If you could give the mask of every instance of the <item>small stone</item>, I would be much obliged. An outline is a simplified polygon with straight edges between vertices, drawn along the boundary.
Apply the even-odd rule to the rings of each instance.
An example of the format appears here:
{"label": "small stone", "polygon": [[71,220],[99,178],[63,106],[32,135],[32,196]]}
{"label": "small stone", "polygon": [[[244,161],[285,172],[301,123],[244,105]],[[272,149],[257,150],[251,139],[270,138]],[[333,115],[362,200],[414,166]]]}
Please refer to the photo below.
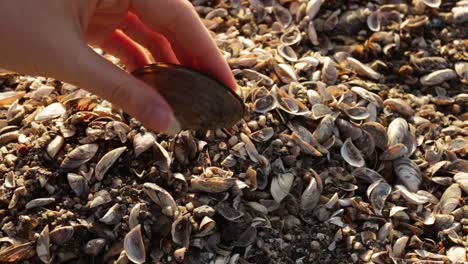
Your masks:
{"label": "small stone", "polygon": [[315,240],[311,242],[310,245],[311,249],[314,251],[319,251],[321,250],[321,246],[319,242]]}

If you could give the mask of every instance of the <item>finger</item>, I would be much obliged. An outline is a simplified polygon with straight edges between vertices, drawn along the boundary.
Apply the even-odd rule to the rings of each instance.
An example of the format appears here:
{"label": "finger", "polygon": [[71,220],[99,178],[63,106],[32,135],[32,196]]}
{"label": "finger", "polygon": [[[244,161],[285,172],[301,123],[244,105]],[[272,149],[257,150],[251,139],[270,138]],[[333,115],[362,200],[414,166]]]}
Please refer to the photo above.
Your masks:
{"label": "finger", "polygon": [[137,68],[145,65],[151,63],[151,58],[148,56],[143,47],[142,47],[136,43],[122,32],[120,30],[116,30],[109,35],[108,39],[103,42],[100,46],[102,49],[120,59],[120,60],[126,67],[128,72],[132,72]]}
{"label": "finger", "polygon": [[184,61],[190,64],[188,66],[195,67],[210,74],[224,82],[233,89],[236,89],[236,83],[233,75],[226,61],[207,30],[204,26],[190,2],[185,0],[160,0],[156,1],[146,0],[133,0],[131,6],[132,9],[141,20],[150,27],[157,30],[169,39],[178,56],[185,58]]}
{"label": "finger", "polygon": [[131,38],[136,41],[149,50],[155,60],[161,62],[165,62],[170,63],[179,64],[178,58],[177,58],[172,49],[171,44],[164,36],[152,30],[145,25],[134,13],[128,12],[125,18],[122,23],[119,27],[123,32]]}
{"label": "finger", "polygon": [[172,135],[180,131],[180,126],[175,117],[171,108],[160,94],[153,88],[124,71],[99,55],[78,38],[74,39],[73,36],[69,36],[65,41],[67,45],[60,45],[55,51],[57,60],[69,60],[70,55],[74,56],[68,67],[60,71],[54,71],[49,74],[60,80],[72,83],[101,97],[120,107],[129,114],[137,119],[150,129]]}

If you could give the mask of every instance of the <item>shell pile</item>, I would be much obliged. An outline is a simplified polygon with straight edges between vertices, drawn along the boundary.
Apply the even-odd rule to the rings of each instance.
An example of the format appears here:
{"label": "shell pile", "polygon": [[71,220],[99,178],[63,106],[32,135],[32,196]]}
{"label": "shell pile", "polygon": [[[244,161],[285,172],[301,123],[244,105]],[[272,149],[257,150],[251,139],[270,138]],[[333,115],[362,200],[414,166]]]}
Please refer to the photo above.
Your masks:
{"label": "shell pile", "polygon": [[[0,262],[7,263],[267,263],[466,263],[468,244],[468,39],[468,1],[415,0],[405,1],[237,0],[221,1],[191,0],[231,67],[239,85],[238,93],[248,111],[233,127],[201,132],[186,130],[173,137],[154,133],[110,103],[78,87],[49,78],[2,73],[0,80]],[[120,67],[116,58],[100,53]]]}

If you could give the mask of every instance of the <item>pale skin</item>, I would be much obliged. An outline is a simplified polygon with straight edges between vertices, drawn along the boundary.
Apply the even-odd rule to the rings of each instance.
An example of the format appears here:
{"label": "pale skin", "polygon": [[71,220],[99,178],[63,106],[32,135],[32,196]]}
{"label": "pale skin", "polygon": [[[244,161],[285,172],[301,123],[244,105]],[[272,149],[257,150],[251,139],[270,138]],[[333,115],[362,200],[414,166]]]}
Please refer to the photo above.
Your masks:
{"label": "pale skin", "polygon": [[[234,78],[225,60],[191,4],[186,0],[0,0],[0,67],[23,74],[49,77],[73,84],[111,102],[155,131],[172,135],[181,129],[171,108],[155,89],[133,77],[129,72],[140,66],[156,61],[181,64],[207,72],[235,89],[236,85]],[[128,71],[122,70],[95,52],[88,45],[99,48],[118,58],[125,64]]]}

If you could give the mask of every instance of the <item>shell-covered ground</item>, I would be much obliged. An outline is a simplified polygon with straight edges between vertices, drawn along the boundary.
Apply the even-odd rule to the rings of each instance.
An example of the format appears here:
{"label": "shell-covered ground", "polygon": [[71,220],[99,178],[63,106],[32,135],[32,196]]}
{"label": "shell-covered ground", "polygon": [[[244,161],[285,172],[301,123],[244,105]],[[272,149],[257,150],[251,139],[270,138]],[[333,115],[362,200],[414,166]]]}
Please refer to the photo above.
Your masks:
{"label": "shell-covered ground", "polygon": [[[411,1],[245,0],[217,1],[193,0],[193,4],[228,61],[238,82],[238,93],[249,110],[235,126],[211,131],[184,131],[173,137],[154,133],[110,103],[75,86],[48,78],[7,73],[0,73],[0,263],[297,263],[466,263],[468,243],[468,112],[468,1],[415,0]],[[116,58],[103,54],[118,65]]]}

